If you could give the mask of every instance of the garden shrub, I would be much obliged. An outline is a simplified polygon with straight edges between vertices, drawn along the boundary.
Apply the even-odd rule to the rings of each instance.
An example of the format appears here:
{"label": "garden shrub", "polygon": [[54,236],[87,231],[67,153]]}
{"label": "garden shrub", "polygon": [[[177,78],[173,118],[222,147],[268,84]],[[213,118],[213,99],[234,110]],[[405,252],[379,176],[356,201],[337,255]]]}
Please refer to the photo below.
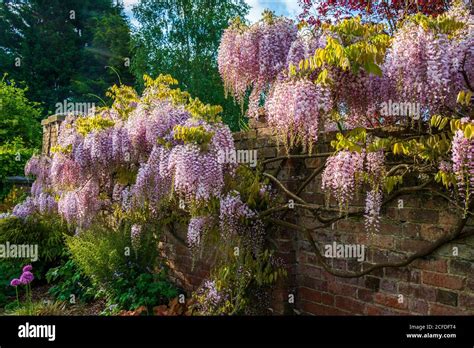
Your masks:
{"label": "garden shrub", "polygon": [[13,259],[2,259],[0,262],[0,311],[4,307],[15,298],[15,289],[10,285],[10,281],[18,275],[18,269],[21,269],[21,265],[23,264],[23,260]]}
{"label": "garden shrub", "polygon": [[0,81],[0,199],[6,195],[11,187],[5,183],[4,178],[8,176],[23,175],[25,163],[39,147],[41,142],[41,110],[38,103],[31,102],[26,98],[25,93],[28,89],[19,87],[12,80],[7,81],[5,75]]}
{"label": "garden shrub", "polygon": [[46,274],[46,279],[48,283],[52,285],[48,292],[55,298],[60,301],[66,301],[74,304],[78,301],[86,303],[93,299],[95,294],[95,290],[89,278],[82,272],[73,259],[69,259],[65,261],[58,267],[50,268]]}
{"label": "garden shrub", "polygon": [[[30,245],[38,245],[38,260],[33,263],[36,270],[35,274],[38,279],[42,280],[49,267],[58,265],[62,259],[66,256],[66,249],[64,241],[64,235],[69,233],[66,226],[61,219],[54,215],[49,216],[33,215],[24,220],[14,216],[11,216],[0,220],[0,244],[4,244]],[[21,260],[25,263],[30,263],[32,260]]]}
{"label": "garden shrub", "polygon": [[16,205],[25,200],[25,199],[28,195],[29,187],[13,185],[12,186],[8,193],[0,204],[0,213],[3,212],[3,213],[10,212]]}
{"label": "garden shrub", "polygon": [[74,261],[85,275],[90,277],[94,286],[104,291],[110,305],[115,305],[120,309],[134,310],[142,305],[151,308],[155,305],[166,303],[177,294],[177,289],[167,280],[165,267],[158,260],[157,238],[154,234],[159,233],[152,225],[144,225],[140,236],[132,237],[130,224],[125,223],[115,229],[102,225],[94,225],[90,229],[82,231],[77,235],[68,237],[66,241]]}
{"label": "garden shrub", "polygon": [[5,178],[9,176],[23,175],[25,165],[28,160],[37,150],[33,148],[27,147],[21,137],[17,137],[0,145],[0,199],[5,197],[11,189],[11,185],[5,182]]}

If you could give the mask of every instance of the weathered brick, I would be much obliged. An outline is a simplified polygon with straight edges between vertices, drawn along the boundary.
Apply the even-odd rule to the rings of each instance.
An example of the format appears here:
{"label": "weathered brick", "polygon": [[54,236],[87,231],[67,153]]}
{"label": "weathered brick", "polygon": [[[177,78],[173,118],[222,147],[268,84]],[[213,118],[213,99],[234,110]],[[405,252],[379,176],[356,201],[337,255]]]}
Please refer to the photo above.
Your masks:
{"label": "weathered brick", "polygon": [[327,293],[322,293],[321,298],[321,303],[325,304],[326,305],[333,306],[334,304],[334,295]]}
{"label": "weathered brick", "polygon": [[323,163],[324,160],[321,158],[309,158],[305,160],[305,164],[307,168],[316,168],[320,167]]}
{"label": "weathered brick", "polygon": [[420,282],[420,272],[417,270],[412,270],[408,268],[385,268],[385,276],[389,278],[392,278],[407,282],[418,283]]}
{"label": "weathered brick", "polygon": [[401,251],[412,252],[417,252],[423,249],[432,244],[431,242],[422,240],[404,239],[400,240],[397,240],[397,246]]}
{"label": "weathered brick", "polygon": [[471,311],[471,314],[474,314],[474,295],[464,294],[460,294],[459,299],[458,305],[461,307],[465,307]]}
{"label": "weathered brick", "polygon": [[394,248],[395,244],[395,240],[392,236],[384,235],[380,235],[378,234],[369,239],[370,244],[375,246],[386,249],[390,249]]}
{"label": "weathered brick", "polygon": [[299,300],[306,301],[308,301],[316,303],[320,303],[321,301],[321,295],[322,293],[313,289],[305,288],[307,287],[303,287],[298,289],[298,293],[297,295]]}
{"label": "weathered brick", "polygon": [[397,293],[398,291],[398,282],[396,281],[391,280],[387,279],[382,279],[380,283],[380,290],[382,290],[385,292],[393,293]]}
{"label": "weathered brick", "polygon": [[404,313],[384,307],[382,307],[375,305],[371,304],[367,304],[366,313],[368,315],[378,316],[383,315],[399,315]]}
{"label": "weathered brick", "polygon": [[448,306],[436,303],[430,303],[429,306],[429,315],[465,315],[468,314],[464,311],[463,311],[458,308]]}
{"label": "weathered brick", "polygon": [[403,302],[399,303],[399,297],[394,295],[391,295],[378,292],[380,293],[375,294],[374,301],[375,302],[388,307],[400,309],[407,309],[408,306],[406,298],[402,298]]}
{"label": "weathered brick", "polygon": [[336,308],[323,305],[305,301],[301,301],[301,308],[304,313],[318,315],[336,315],[340,316],[349,315],[350,313],[351,312],[341,310]]}
{"label": "weathered brick", "polygon": [[454,226],[458,223],[460,218],[458,214],[456,214],[456,212],[445,209],[444,209],[440,211],[439,212],[439,224],[441,225]]}
{"label": "weathered brick", "polygon": [[302,277],[300,285],[303,286],[317,290],[327,292],[328,290],[328,282],[324,280],[311,278],[307,276]]}
{"label": "weathered brick", "polygon": [[422,276],[422,282],[425,284],[433,285],[437,287],[459,290],[463,288],[464,283],[464,279],[460,277],[451,275],[431,272],[427,271],[423,271]]}
{"label": "weathered brick", "polygon": [[414,298],[408,298],[408,307],[410,312],[418,314],[427,315],[429,311],[429,307],[428,303],[424,300],[422,300]]}
{"label": "weathered brick", "polygon": [[409,283],[398,283],[398,289],[399,293],[428,301],[435,301],[436,297],[436,291],[434,288],[422,285],[418,285]]}
{"label": "weathered brick", "polygon": [[420,233],[421,229],[421,224],[411,223],[412,222],[408,222],[401,224],[402,233],[401,231],[400,235],[404,238],[413,238],[415,239],[419,238]]}
{"label": "weathered brick", "polygon": [[474,292],[474,279],[469,279],[469,278],[467,279],[466,290],[473,292]]}
{"label": "weathered brick", "polygon": [[355,297],[357,289],[358,288],[349,284],[338,283],[336,282],[332,282],[328,284],[328,291],[333,294],[336,295],[346,296]]}
{"label": "weathered brick", "polygon": [[450,231],[443,228],[436,226],[424,224],[422,224],[421,227],[420,235],[422,239],[430,241],[435,241],[446,235]]}
{"label": "weathered brick", "polygon": [[336,307],[341,309],[350,311],[351,313],[360,314],[364,314],[365,308],[365,303],[348,297],[336,296],[335,299],[335,305]]}
{"label": "weathered brick", "polygon": [[401,235],[402,231],[402,225],[397,223],[391,222],[381,222],[380,225],[380,229],[379,233],[382,234],[392,235],[396,236]]}
{"label": "weathered brick", "polygon": [[259,150],[257,154],[257,155],[259,159],[263,159],[272,158],[276,156],[276,148],[274,147],[265,147],[260,149]]}
{"label": "weathered brick", "polygon": [[363,301],[368,302],[373,302],[374,292],[374,291],[367,289],[359,288],[357,291],[357,298]]}
{"label": "weathered brick", "polygon": [[457,306],[458,300],[458,294],[454,292],[444,290],[440,289],[437,289],[436,302],[452,306]]}
{"label": "weathered brick", "polygon": [[446,273],[447,271],[447,261],[443,259],[436,260],[434,259],[426,260],[418,259],[411,264],[412,267],[420,269],[425,270],[441,273]]}
{"label": "weathered brick", "polygon": [[374,291],[378,291],[380,287],[380,278],[373,277],[371,276],[367,276],[365,280],[365,287]]}
{"label": "weathered brick", "polygon": [[474,276],[474,262],[470,261],[472,262],[461,260],[455,259],[451,259],[449,263],[449,267],[450,273],[459,274],[470,276]]}
{"label": "weathered brick", "polygon": [[438,223],[439,215],[437,210],[420,209],[410,208],[398,209],[398,215],[397,219],[403,222],[404,221],[435,224]]}

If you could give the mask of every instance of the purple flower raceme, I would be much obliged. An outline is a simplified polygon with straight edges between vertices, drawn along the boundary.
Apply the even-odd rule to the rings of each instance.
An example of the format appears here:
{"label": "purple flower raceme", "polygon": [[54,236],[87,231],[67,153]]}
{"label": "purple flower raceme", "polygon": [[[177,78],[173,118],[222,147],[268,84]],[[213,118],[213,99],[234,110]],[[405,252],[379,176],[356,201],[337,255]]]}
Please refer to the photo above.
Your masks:
{"label": "purple flower raceme", "polygon": [[319,126],[324,120],[324,116],[332,107],[332,101],[329,94],[329,90],[315,84],[309,80],[295,80],[277,81],[274,85],[266,102],[265,107],[269,125],[274,128],[288,150],[299,144],[303,145],[303,150],[308,149],[310,153],[313,144],[318,138]]}
{"label": "purple flower raceme", "polygon": [[[453,161],[452,170],[456,177],[460,197],[464,199],[467,205],[471,198],[471,193],[474,186],[474,138],[468,139],[462,130],[457,130],[454,136],[452,146],[452,163]],[[471,124],[474,124],[473,120]]]}
{"label": "purple flower raceme", "polygon": [[203,153],[197,145],[189,144],[175,146],[170,155],[168,169],[172,174],[174,178],[174,190],[181,196],[188,200],[197,200],[206,201],[213,197],[218,197],[223,189],[224,181],[223,165],[219,160],[217,152],[213,153]]}
{"label": "purple flower raceme", "polygon": [[451,173],[453,169],[453,167],[451,163],[443,160],[439,163],[439,167],[438,169],[443,172],[447,173]]}
{"label": "purple flower raceme", "polygon": [[365,226],[368,231],[378,231],[380,222],[380,210],[382,203],[382,193],[379,189],[375,189],[367,192],[364,219],[365,217]]}
{"label": "purple flower raceme", "polygon": [[18,217],[18,218],[25,219],[29,216],[36,212],[36,208],[34,199],[31,197],[27,197],[25,201],[15,206],[13,210],[12,214]]}
{"label": "purple flower raceme", "polygon": [[357,179],[356,174],[363,172],[364,168],[364,162],[365,152],[352,152],[344,150],[337,153],[336,155],[329,157],[326,163],[326,167],[322,175],[322,189],[330,195],[334,195],[338,202],[340,210],[342,211],[347,208],[350,201],[353,197],[357,186]]}
{"label": "purple flower raceme", "polygon": [[226,92],[230,92],[235,97],[237,101],[243,105],[248,88],[253,88],[249,104],[249,115],[256,118],[260,96],[266,85],[274,81],[279,73],[286,67],[288,53],[293,42],[297,36],[297,29],[293,22],[287,19],[268,16],[259,22],[247,27],[238,22],[224,31],[218,53],[218,63],[219,71],[223,80]]}
{"label": "purple flower raceme", "polygon": [[218,290],[216,282],[213,280],[206,280],[197,292],[201,296],[201,300],[199,303],[200,311],[204,314],[214,314],[218,311],[219,307],[226,301],[228,297],[226,293],[223,291]]}
{"label": "purple flower raceme", "polygon": [[138,248],[143,230],[142,226],[138,224],[134,224],[131,228],[131,236],[132,246],[136,249]]}
{"label": "purple flower raceme", "polygon": [[23,267],[22,271],[25,272],[31,272],[33,268],[32,265],[27,265]]}
{"label": "purple flower raceme", "polygon": [[224,233],[235,234],[239,234],[244,227],[241,223],[241,220],[251,218],[255,216],[255,212],[250,209],[246,203],[241,201],[240,194],[236,193],[237,194],[229,194],[221,199],[220,206],[220,219],[221,231]]}
{"label": "purple flower raceme", "polygon": [[139,238],[142,232],[142,226],[137,224],[133,224],[131,228],[131,237],[134,239]]}
{"label": "purple flower raceme", "polygon": [[187,243],[190,248],[195,248],[199,246],[201,242],[202,237],[207,230],[209,229],[212,224],[212,219],[207,216],[203,216],[199,217],[193,217],[190,221],[188,227],[187,239]]}
{"label": "purple flower raceme", "polygon": [[397,99],[409,102],[418,102],[432,111],[436,112],[445,105],[455,107],[457,93],[464,88],[464,84],[460,65],[464,57],[468,63],[463,67],[472,79],[472,46],[473,40],[472,25],[466,24],[473,20],[469,18],[469,13],[461,14],[457,13],[454,5],[447,15],[466,25],[453,35],[430,28],[425,27],[420,23],[409,21],[395,32],[392,45],[388,52],[384,72],[391,80],[396,89]]}

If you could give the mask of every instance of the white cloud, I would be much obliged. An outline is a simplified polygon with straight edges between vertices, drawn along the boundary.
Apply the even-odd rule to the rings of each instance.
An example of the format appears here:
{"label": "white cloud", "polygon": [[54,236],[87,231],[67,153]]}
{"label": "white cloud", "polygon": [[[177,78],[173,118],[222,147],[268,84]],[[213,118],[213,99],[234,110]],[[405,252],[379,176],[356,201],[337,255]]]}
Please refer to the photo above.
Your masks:
{"label": "white cloud", "polygon": [[123,0],[123,5],[124,3],[125,8],[130,8],[134,5],[140,1],[138,0]]}
{"label": "white cloud", "polygon": [[298,0],[283,0],[283,2],[286,7],[288,13],[290,17],[295,18],[300,14],[301,10],[301,8],[298,3]]}
{"label": "white cloud", "polygon": [[140,0],[122,0],[123,6],[124,4],[124,9],[125,15],[129,18],[131,23],[133,27],[138,27],[139,25],[138,21],[134,17],[132,11],[132,7],[137,4]]}
{"label": "white cloud", "polygon": [[246,0],[246,3],[251,6],[247,19],[252,23],[253,23],[261,19],[261,14],[265,9],[269,9],[273,11],[278,15],[283,16],[288,16],[292,18],[296,19],[301,10],[298,4],[298,0]]}
{"label": "white cloud", "polygon": [[251,23],[255,23],[256,22],[261,18],[261,14],[265,9],[266,8],[261,0],[246,0],[247,4],[251,7],[247,16],[247,18]]}

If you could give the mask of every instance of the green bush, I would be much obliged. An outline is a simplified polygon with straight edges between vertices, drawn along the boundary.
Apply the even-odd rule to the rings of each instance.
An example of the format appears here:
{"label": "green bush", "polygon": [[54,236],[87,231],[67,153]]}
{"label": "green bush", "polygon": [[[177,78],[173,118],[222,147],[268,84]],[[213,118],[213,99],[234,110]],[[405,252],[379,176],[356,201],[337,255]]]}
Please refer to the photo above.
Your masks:
{"label": "green bush", "polygon": [[0,212],[11,212],[16,205],[24,201],[29,194],[31,188],[24,186],[11,185],[13,186],[11,188],[6,196],[0,204]]}
{"label": "green bush", "polygon": [[23,263],[21,260],[13,259],[2,259],[0,262],[0,308],[2,308],[11,301],[16,300],[15,295],[15,289],[10,285],[10,281],[14,278],[18,278],[18,274],[21,269]]}
{"label": "green bush", "polygon": [[26,88],[21,88],[17,87],[14,81],[6,81],[5,76],[0,80],[0,200],[4,197],[11,188],[5,181],[5,177],[19,175],[23,175],[25,163],[40,146],[41,142],[41,110],[38,103],[31,102],[25,96]]}
{"label": "green bush", "polygon": [[[34,215],[24,220],[13,216],[4,219],[0,219],[0,244],[5,244],[8,242],[11,244],[17,244],[38,245],[38,260],[33,263],[36,278],[43,279],[46,272],[51,266],[57,266],[66,255],[67,250],[65,244],[63,236],[68,233],[67,227],[59,217],[55,215],[51,216],[44,216]],[[21,260],[25,263],[30,263],[32,260]]]}
{"label": "green bush", "polygon": [[36,151],[34,148],[30,148],[26,146],[22,138],[18,137],[4,143],[0,143],[0,199],[3,199],[11,189],[11,185],[9,185],[5,182],[5,178],[8,176],[24,175],[24,168],[26,163]]}
{"label": "green bush", "polygon": [[22,88],[18,87],[13,80],[6,81],[5,76],[0,81],[0,144],[4,144],[18,137],[22,138],[25,147],[32,148],[36,148],[40,146],[41,140],[41,127],[40,123],[41,117],[41,109],[38,103],[32,102],[27,99],[25,95],[27,88]]}
{"label": "green bush", "polygon": [[91,278],[93,285],[104,291],[109,304],[119,309],[133,310],[141,306],[146,306],[150,309],[154,306],[165,303],[177,295],[177,290],[167,279],[165,267],[159,263],[156,235],[160,232],[150,225],[142,226],[142,232],[139,240],[132,241],[129,224],[123,224],[115,230],[101,225],[95,226],[88,230],[82,232],[76,236],[65,238],[73,259],[87,276]]}
{"label": "green bush", "polygon": [[112,285],[110,293],[109,303],[117,305],[119,309],[134,310],[142,306],[146,306],[150,313],[153,307],[162,304],[167,304],[169,300],[177,296],[178,292],[176,287],[171,284],[168,279],[167,274],[164,270],[156,274],[146,273],[140,273],[140,271],[136,271],[132,268],[127,274],[123,274],[117,277],[111,284]]}
{"label": "green bush", "polygon": [[46,275],[47,282],[54,285],[49,289],[49,293],[55,298],[60,301],[66,301],[70,302],[74,295],[74,300],[86,303],[90,301],[94,298],[95,292],[89,278],[83,274],[73,259],[69,259],[57,267],[49,269]]}

